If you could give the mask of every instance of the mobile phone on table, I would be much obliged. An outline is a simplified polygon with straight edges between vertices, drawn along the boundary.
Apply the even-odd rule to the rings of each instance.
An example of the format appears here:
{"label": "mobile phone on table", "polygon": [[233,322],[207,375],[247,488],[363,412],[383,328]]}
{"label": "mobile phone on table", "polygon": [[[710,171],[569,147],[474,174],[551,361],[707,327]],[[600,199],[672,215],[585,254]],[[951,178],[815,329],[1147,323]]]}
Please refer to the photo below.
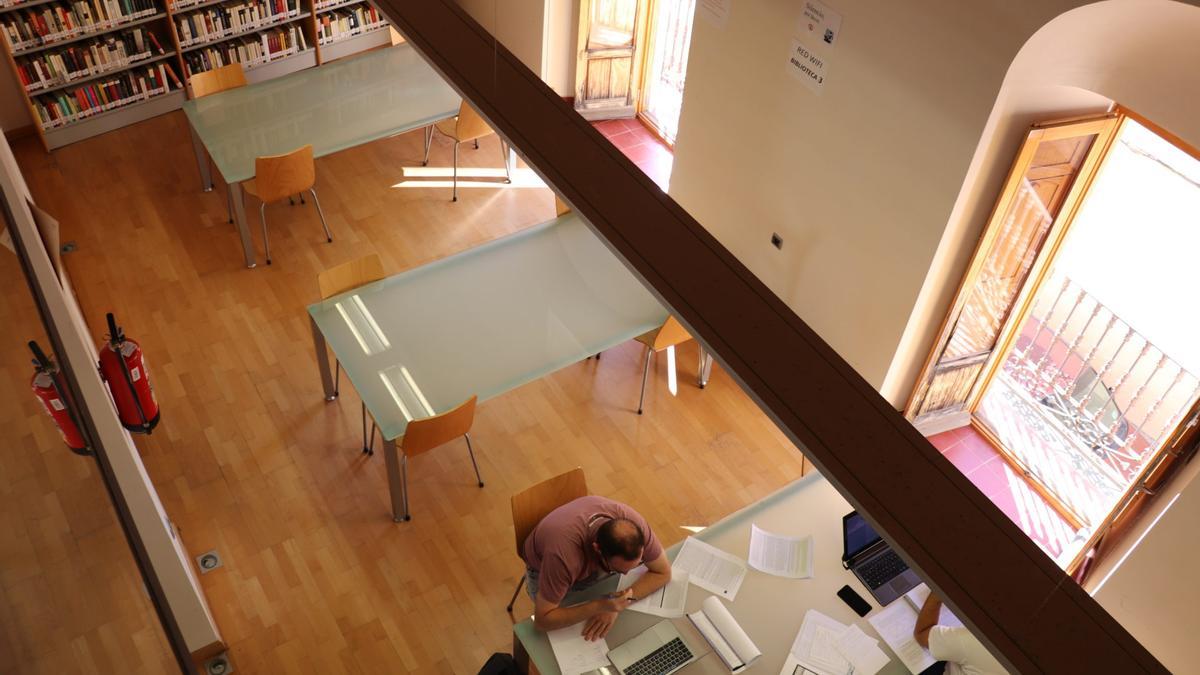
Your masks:
{"label": "mobile phone on table", "polygon": [[848,585],[844,585],[837,593],[838,597],[842,599],[858,616],[862,617],[869,613],[871,609],[871,605],[864,600],[861,596]]}

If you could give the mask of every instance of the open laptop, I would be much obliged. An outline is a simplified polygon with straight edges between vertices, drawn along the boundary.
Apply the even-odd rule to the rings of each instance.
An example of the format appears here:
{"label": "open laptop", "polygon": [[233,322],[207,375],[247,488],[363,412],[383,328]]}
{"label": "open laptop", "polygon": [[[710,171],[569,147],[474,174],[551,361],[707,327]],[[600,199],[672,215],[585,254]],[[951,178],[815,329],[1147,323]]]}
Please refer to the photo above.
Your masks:
{"label": "open laptop", "polygon": [[663,620],[617,647],[609,651],[608,658],[622,675],[669,675],[695,660],[697,651],[691,648],[670,620]]}
{"label": "open laptop", "polygon": [[843,566],[853,572],[882,606],[886,606],[921,583],[919,577],[861,516],[855,511],[843,517],[844,553],[842,559]]}

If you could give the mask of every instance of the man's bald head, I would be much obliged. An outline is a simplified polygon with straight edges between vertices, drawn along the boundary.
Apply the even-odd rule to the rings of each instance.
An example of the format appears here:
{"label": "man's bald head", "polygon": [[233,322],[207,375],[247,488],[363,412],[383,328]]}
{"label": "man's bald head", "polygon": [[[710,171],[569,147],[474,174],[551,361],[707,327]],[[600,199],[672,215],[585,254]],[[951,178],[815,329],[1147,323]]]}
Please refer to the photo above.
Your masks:
{"label": "man's bald head", "polygon": [[616,518],[603,523],[597,531],[596,542],[600,553],[605,559],[620,558],[625,561],[634,562],[640,561],[645,544],[645,536],[640,527],[633,521],[622,518]]}

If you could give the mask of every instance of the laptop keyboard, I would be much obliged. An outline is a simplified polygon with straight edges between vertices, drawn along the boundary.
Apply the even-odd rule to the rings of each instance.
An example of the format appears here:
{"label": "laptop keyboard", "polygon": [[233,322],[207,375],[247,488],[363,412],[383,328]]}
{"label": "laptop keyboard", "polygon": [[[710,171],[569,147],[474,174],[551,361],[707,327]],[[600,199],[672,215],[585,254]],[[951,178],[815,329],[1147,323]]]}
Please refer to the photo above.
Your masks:
{"label": "laptop keyboard", "polygon": [[681,639],[677,637],[640,659],[624,670],[625,675],[663,675],[682,665],[692,658],[692,654]]}
{"label": "laptop keyboard", "polygon": [[857,569],[862,579],[871,589],[875,589],[887,583],[908,569],[908,565],[893,550],[889,550],[883,554],[863,564]]}

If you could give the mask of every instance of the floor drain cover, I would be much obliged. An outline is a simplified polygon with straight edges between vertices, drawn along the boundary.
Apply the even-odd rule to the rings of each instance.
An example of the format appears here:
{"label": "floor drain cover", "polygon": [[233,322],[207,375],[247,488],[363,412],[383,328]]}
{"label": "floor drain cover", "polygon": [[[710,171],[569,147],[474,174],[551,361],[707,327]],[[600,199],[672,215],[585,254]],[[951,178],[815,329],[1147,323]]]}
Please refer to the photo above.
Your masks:
{"label": "floor drain cover", "polygon": [[230,662],[226,653],[222,653],[206,662],[204,666],[206,675],[228,675],[234,671],[232,664]]}
{"label": "floor drain cover", "polygon": [[202,575],[223,565],[221,559],[217,552],[214,550],[205,553],[197,557],[196,561]]}

